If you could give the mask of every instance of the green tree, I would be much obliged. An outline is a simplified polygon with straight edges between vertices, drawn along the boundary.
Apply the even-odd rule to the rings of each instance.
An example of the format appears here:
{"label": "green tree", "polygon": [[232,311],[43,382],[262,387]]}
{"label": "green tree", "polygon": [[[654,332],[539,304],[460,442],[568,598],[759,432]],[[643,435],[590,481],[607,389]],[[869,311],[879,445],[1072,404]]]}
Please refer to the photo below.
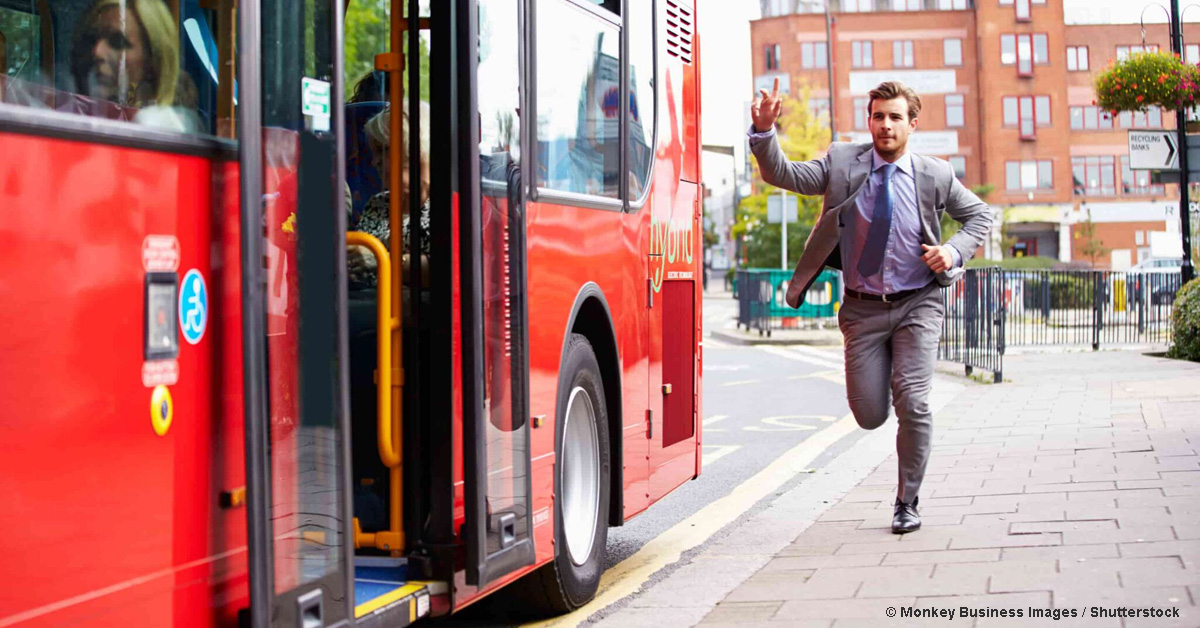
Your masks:
{"label": "green tree", "polygon": [[[961,228],[961,223],[954,219],[947,213],[943,213],[940,220],[942,241],[945,242],[957,233]],[[970,189],[978,198],[986,203],[990,194],[994,191],[994,185],[990,184],[981,184],[970,187]]]}
{"label": "green tree", "polygon": [[[391,0],[354,0],[349,6],[345,16],[345,46],[344,69],[346,80],[346,99],[351,97],[356,83],[375,68],[375,55],[386,52],[390,49],[390,12]],[[421,37],[418,52],[418,65],[420,81],[420,99],[429,102],[429,49],[426,37]],[[404,86],[408,85],[408,70],[411,65],[411,58],[405,69]],[[404,50],[407,51],[407,38],[405,38]]]}
{"label": "green tree", "polygon": [[[767,198],[772,195],[779,196],[779,190],[763,183],[756,161],[753,165],[754,194],[743,199],[739,205],[735,222],[731,230],[731,236],[742,243],[742,258],[746,267],[759,268],[777,268],[781,261],[781,225],[767,223]],[[816,158],[828,145],[830,137],[827,114],[812,112],[809,107],[809,88],[805,85],[797,96],[784,96],[781,116],[776,124],[781,148],[790,161],[806,161]],[[799,220],[788,225],[788,267],[794,266],[803,251],[804,245],[820,214],[822,200],[820,196],[801,196],[799,202]]]}
{"label": "green tree", "polygon": [[1099,259],[1110,252],[1110,249],[1104,246],[1101,240],[1096,236],[1095,225],[1092,221],[1089,210],[1087,219],[1083,222],[1078,224],[1075,237],[1081,241],[1079,250],[1082,255],[1089,260],[1092,267],[1095,267]]}

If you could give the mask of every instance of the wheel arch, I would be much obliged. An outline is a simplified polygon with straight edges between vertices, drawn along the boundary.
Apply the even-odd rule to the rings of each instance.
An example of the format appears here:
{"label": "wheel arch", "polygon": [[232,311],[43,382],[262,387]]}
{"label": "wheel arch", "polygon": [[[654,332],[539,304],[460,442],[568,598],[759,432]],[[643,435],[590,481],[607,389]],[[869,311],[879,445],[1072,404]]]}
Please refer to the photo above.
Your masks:
{"label": "wheel arch", "polygon": [[574,301],[560,350],[560,366],[564,361],[571,334],[576,333],[587,338],[592,347],[601,371],[608,419],[611,462],[608,523],[610,527],[622,526],[624,522],[623,509],[623,403],[621,369],[617,341],[611,311],[603,292],[595,282],[589,282],[581,287]]}

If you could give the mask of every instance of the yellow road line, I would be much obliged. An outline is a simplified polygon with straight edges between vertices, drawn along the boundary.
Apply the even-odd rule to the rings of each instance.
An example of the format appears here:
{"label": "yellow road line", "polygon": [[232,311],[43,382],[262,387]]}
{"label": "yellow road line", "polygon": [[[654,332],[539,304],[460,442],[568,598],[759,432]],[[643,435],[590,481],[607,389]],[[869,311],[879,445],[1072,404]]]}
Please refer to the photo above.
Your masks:
{"label": "yellow road line", "polygon": [[594,613],[637,591],[655,572],[679,560],[683,553],[702,544],[723,527],[735,520],[763,498],[768,496],[788,481],[809,468],[813,460],[843,437],[858,428],[852,415],[848,415],[815,433],[732,490],[728,495],[718,499],[649,542],[633,555],[609,570],[602,576],[598,592],[593,601],[572,613],[548,620],[525,624],[525,628],[574,628]]}

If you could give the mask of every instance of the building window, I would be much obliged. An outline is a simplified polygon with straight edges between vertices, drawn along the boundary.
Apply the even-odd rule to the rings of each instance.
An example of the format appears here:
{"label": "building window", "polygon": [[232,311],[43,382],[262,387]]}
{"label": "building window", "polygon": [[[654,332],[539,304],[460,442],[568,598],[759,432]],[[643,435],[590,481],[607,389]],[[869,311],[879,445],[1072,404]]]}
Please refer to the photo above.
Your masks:
{"label": "building window", "polygon": [[961,127],[965,126],[964,117],[964,96],[959,94],[949,94],[945,96],[946,122],[946,126],[950,128]]}
{"label": "building window", "polygon": [[1017,59],[1016,46],[1016,36],[1013,34],[1002,34],[1000,39],[1001,43],[1001,65],[1014,65]]}
{"label": "building window", "polygon": [[842,12],[870,12],[874,11],[875,0],[842,0]]}
{"label": "building window", "polygon": [[967,10],[967,0],[938,0],[938,10]]}
{"label": "building window", "polygon": [[1119,120],[1121,128],[1146,129],[1156,129],[1162,127],[1162,111],[1157,107],[1150,107],[1144,112],[1121,112]]}
{"label": "building window", "polygon": [[1192,65],[1200,64],[1200,45],[1194,44],[1189,44],[1185,46],[1185,62]]}
{"label": "building window", "polygon": [[1070,126],[1072,130],[1111,130],[1113,127],[1113,121],[1108,111],[1102,111],[1099,107],[1093,106],[1073,106],[1069,108],[1070,118]]}
{"label": "building window", "polygon": [[[536,17],[537,37],[535,100],[536,104],[535,146],[541,147],[537,163],[546,165],[533,174],[536,187],[577,194],[620,199],[623,182],[622,134],[617,124],[596,124],[593,112],[606,89],[596,76],[596,69],[615,59],[623,64],[622,33],[618,26],[573,8],[566,2],[547,2],[540,6]],[[489,114],[483,120],[496,120],[495,114]],[[495,146],[495,140],[489,140],[488,146]]]}
{"label": "building window", "polygon": [[779,44],[767,44],[764,49],[766,70],[775,70],[779,69],[780,55],[781,57]]}
{"label": "building window", "polygon": [[869,98],[855,98],[853,103],[854,109],[854,123],[855,129],[863,130],[868,129],[868,116]]}
{"label": "building window", "polygon": [[1034,96],[1035,108],[1035,117],[1037,127],[1043,128],[1051,126],[1051,113],[1050,96]]}
{"label": "building window", "polygon": [[1048,36],[1044,33],[1036,33],[1032,35],[1033,41],[1033,59],[1035,65],[1049,65]]}
{"label": "building window", "polygon": [[1032,67],[1033,63],[1032,52],[1033,48],[1031,35],[1027,34],[1017,34],[1017,57],[1018,75],[1023,77],[1032,76]]}
{"label": "building window", "polygon": [[952,39],[945,39],[943,44],[944,52],[944,65],[948,67],[958,66],[962,66],[962,39],[954,38]]}
{"label": "building window", "polygon": [[1146,52],[1158,52],[1159,48],[1158,44],[1123,46],[1116,46],[1116,52],[1117,60],[1121,61],[1131,55]]}
{"label": "building window", "polygon": [[852,43],[852,64],[854,68],[873,68],[873,42],[869,41],[856,41]]}
{"label": "building window", "polygon": [[1115,176],[1115,159],[1111,156],[1090,156],[1088,157],[1072,157],[1073,186],[1075,195],[1106,196],[1116,195]]}
{"label": "building window", "polygon": [[963,156],[950,156],[948,160],[952,167],[957,178],[961,180],[965,179],[966,175],[966,158]]}
{"label": "building window", "polygon": [[825,69],[827,64],[827,48],[825,42],[803,42],[801,45],[801,67],[804,69]]}
{"label": "building window", "polygon": [[1021,139],[1036,139],[1036,128],[1049,126],[1051,121],[1050,112],[1050,96],[1009,96],[1002,99],[1003,121],[1003,126],[1019,127]]}
{"label": "building window", "polygon": [[1089,65],[1088,46],[1069,46],[1067,49],[1067,67],[1068,71],[1089,71]]}
{"label": "building window", "polygon": [[999,0],[999,5],[1004,6],[1008,5],[1012,5],[1014,4],[1014,0]]}
{"label": "building window", "polygon": [[1015,191],[1041,189],[1053,189],[1052,161],[1048,160],[1029,161],[1012,161],[1006,162],[1006,190]]}
{"label": "building window", "polygon": [[922,0],[891,0],[890,4],[893,11],[918,11],[922,10]]}
{"label": "building window", "polygon": [[1162,185],[1155,185],[1151,183],[1151,172],[1147,170],[1139,170],[1135,171],[1130,168],[1128,155],[1121,155],[1120,160],[1122,175],[1122,193],[1126,195],[1163,195],[1166,188]]}
{"label": "building window", "polygon": [[1028,21],[1031,19],[1030,12],[1030,0],[1016,0],[1015,7],[1016,17],[1017,21]]}
{"label": "building window", "polygon": [[914,45],[912,40],[893,41],[893,67],[914,67]]}

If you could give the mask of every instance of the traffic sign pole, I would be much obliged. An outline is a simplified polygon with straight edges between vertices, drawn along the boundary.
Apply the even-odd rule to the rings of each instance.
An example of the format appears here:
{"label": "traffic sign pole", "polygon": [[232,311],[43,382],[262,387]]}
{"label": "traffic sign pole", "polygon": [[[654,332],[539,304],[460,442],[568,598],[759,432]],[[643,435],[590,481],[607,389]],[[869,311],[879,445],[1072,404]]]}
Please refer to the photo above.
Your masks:
{"label": "traffic sign pole", "polygon": [[[1176,111],[1177,123],[1180,182],[1179,186],[1181,230],[1183,250],[1182,267],[1182,283],[1186,284],[1195,277],[1191,251],[1191,233],[1189,203],[1189,181],[1186,118],[1186,111],[1181,108]],[[1182,58],[1185,52],[1183,41],[1183,26],[1180,17],[1179,0],[1170,0],[1171,48],[1176,55]]]}

